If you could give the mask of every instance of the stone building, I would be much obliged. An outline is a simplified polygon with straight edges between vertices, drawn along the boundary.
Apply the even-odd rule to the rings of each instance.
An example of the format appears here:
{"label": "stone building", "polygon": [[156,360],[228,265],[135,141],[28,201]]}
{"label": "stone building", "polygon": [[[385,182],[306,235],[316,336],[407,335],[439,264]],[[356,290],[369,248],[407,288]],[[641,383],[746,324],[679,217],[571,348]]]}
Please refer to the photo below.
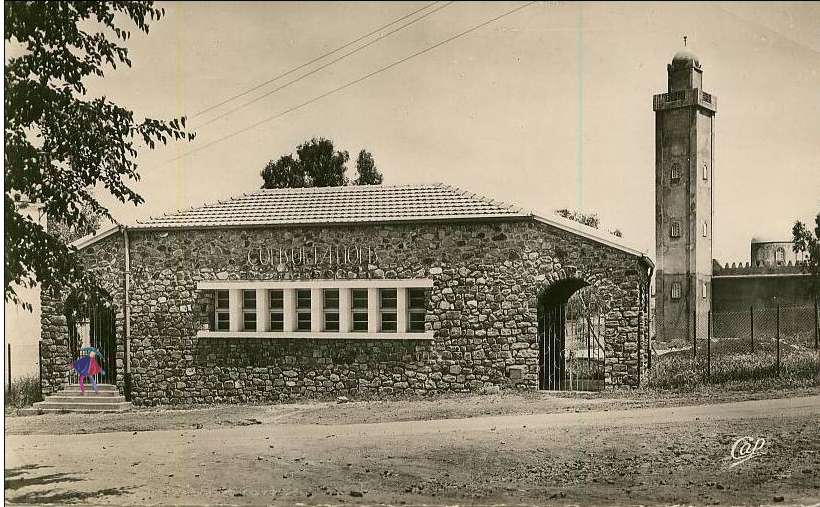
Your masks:
{"label": "stone building", "polygon": [[[619,238],[559,217],[548,217],[438,184],[261,190],[212,205],[164,215],[133,226],[118,226],[75,242],[87,267],[94,271],[107,292],[105,327],[111,332],[91,331],[91,341],[110,338],[109,379],[136,404],[244,402],[344,395],[420,394],[467,391],[510,385],[528,389],[570,389],[572,377],[564,308],[572,293],[594,287],[608,300],[598,339],[602,352],[600,386],[637,386],[647,339],[647,295],[652,262]],[[71,312],[72,294],[42,295],[42,383],[45,394],[59,389],[68,381],[65,367],[76,347],[76,320]]]}

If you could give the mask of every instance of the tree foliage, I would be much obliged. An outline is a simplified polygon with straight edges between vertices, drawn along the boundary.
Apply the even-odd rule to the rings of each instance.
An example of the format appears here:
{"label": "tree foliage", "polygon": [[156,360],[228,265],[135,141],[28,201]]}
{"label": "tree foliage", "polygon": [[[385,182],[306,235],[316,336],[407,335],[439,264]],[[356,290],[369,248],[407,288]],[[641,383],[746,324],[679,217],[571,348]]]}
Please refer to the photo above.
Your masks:
{"label": "tree foliage", "polygon": [[282,156],[275,161],[271,160],[260,173],[264,183],[262,188],[292,188],[337,186],[375,184],[381,184],[383,177],[376,167],[372,155],[365,150],[361,150],[356,162],[358,177],[351,182],[346,175],[349,152],[335,150],[333,142],[324,138],[314,138],[301,144],[297,148],[295,157],[290,154]]}
{"label": "tree foliage", "polygon": [[[570,210],[566,208],[555,210],[556,214],[563,217],[597,229],[600,228],[600,220],[597,213],[586,213],[576,210]],[[619,238],[623,237],[623,233],[617,228],[609,231],[609,233]]]}
{"label": "tree foliage", "polygon": [[796,252],[802,252],[808,256],[804,265],[805,269],[812,275],[812,281],[811,288],[815,296],[820,296],[820,213],[818,213],[815,219],[815,227],[813,233],[808,226],[800,221],[797,221],[792,228],[793,242],[793,250]]}
{"label": "tree foliage", "polygon": [[113,2],[8,2],[4,4],[6,47],[13,47],[5,67],[5,181],[4,204],[5,228],[5,300],[20,303],[13,286],[33,286],[40,282],[45,290],[65,286],[90,290],[96,287],[93,277],[81,267],[73,250],[57,237],[19,212],[14,199],[17,194],[41,204],[50,220],[76,230],[87,228],[98,217],[112,217],[93,195],[93,187],[102,187],[121,202],[143,203],[142,197],[128,187],[127,182],[139,180],[136,160],[139,146],[155,147],[170,140],[193,139],[193,134],[185,131],[185,117],[167,121],[152,119],[135,119],[133,112],[103,97],[90,97],[85,86],[88,78],[103,78],[108,67],[115,69],[120,64],[132,66],[125,43],[132,34],[123,23],[131,22],[140,31],[148,33],[150,24],[164,16],[164,11],[145,1],[117,1]]}
{"label": "tree foliage", "polygon": [[376,167],[373,156],[365,150],[361,150],[356,161],[357,178],[354,182],[355,185],[380,185],[383,181],[383,176]]}

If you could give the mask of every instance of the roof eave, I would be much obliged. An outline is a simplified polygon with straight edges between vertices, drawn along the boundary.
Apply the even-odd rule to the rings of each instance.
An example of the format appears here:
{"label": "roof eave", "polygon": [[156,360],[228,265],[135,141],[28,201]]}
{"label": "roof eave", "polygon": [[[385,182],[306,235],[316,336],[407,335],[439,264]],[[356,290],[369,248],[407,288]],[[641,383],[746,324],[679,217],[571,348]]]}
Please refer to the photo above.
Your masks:
{"label": "roof eave", "polygon": [[80,238],[70,243],[69,246],[81,250],[98,242],[120,231],[124,226],[117,224],[111,224],[109,227]]}
{"label": "roof eave", "polygon": [[435,223],[456,221],[461,222],[470,222],[514,220],[526,220],[532,217],[528,214],[519,213],[509,214],[485,214],[429,217],[419,216],[384,219],[353,220],[303,221],[295,221],[283,223],[246,223],[224,224],[202,224],[170,225],[155,224],[157,225],[138,224],[127,227],[131,231],[185,230],[218,229],[235,228],[267,228],[313,226],[346,226],[369,225],[398,224],[416,222],[426,222]]}
{"label": "roof eave", "polygon": [[613,235],[606,235],[599,230],[570,220],[559,220],[552,218],[543,216],[536,213],[532,213],[532,218],[537,221],[578,235],[635,256],[644,257],[651,259],[647,253],[634,246],[625,244],[625,242],[617,241],[617,237]]}

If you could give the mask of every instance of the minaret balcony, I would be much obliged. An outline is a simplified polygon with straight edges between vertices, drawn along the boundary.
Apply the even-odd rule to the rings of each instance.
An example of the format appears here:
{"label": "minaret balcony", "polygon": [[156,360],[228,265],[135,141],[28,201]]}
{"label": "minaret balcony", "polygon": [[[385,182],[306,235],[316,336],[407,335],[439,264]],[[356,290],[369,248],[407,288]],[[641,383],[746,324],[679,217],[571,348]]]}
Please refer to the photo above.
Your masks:
{"label": "minaret balcony", "polygon": [[716,97],[706,92],[699,89],[686,89],[667,93],[657,94],[653,97],[653,111],[667,110],[685,107],[696,106],[714,112],[716,111]]}

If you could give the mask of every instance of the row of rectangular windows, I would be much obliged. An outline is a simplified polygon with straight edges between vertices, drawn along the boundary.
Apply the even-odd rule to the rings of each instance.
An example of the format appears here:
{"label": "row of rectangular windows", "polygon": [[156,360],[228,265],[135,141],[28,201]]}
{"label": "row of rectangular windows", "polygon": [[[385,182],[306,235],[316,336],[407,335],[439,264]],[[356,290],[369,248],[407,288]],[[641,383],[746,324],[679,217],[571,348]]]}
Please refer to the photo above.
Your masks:
{"label": "row of rectangular windows", "polygon": [[[427,290],[423,288],[408,288],[407,293],[407,332],[423,332],[426,310]],[[398,314],[398,296],[396,288],[382,288],[378,290],[379,296],[380,332],[397,332]],[[368,328],[368,289],[351,289],[351,314],[352,332],[366,332]],[[339,289],[322,289],[323,309],[323,331],[339,332]],[[311,330],[311,289],[296,289],[296,307],[295,332],[307,332]],[[230,331],[230,307],[228,290],[216,290],[214,310],[211,329],[217,331]],[[284,331],[284,291],[280,289],[271,289],[267,291],[269,299],[270,331]],[[257,331],[257,319],[256,290],[248,289],[242,291],[243,331]]]}
{"label": "row of rectangular windows", "polygon": [[[680,222],[672,221],[670,227],[670,236],[673,238],[677,238],[681,237],[681,227]],[[708,222],[704,221],[702,224],[702,237],[708,237],[709,230]]]}
{"label": "row of rectangular windows", "polygon": [[[681,180],[681,166],[677,163],[673,163],[670,170],[670,180],[672,184],[678,184]],[[704,181],[708,181],[708,163],[704,163],[702,170],[702,178]]]}
{"label": "row of rectangular windows", "polygon": [[[672,282],[671,287],[671,299],[680,299],[682,287],[680,282]],[[707,299],[708,295],[708,286],[707,282],[701,282],[701,299]]]}

